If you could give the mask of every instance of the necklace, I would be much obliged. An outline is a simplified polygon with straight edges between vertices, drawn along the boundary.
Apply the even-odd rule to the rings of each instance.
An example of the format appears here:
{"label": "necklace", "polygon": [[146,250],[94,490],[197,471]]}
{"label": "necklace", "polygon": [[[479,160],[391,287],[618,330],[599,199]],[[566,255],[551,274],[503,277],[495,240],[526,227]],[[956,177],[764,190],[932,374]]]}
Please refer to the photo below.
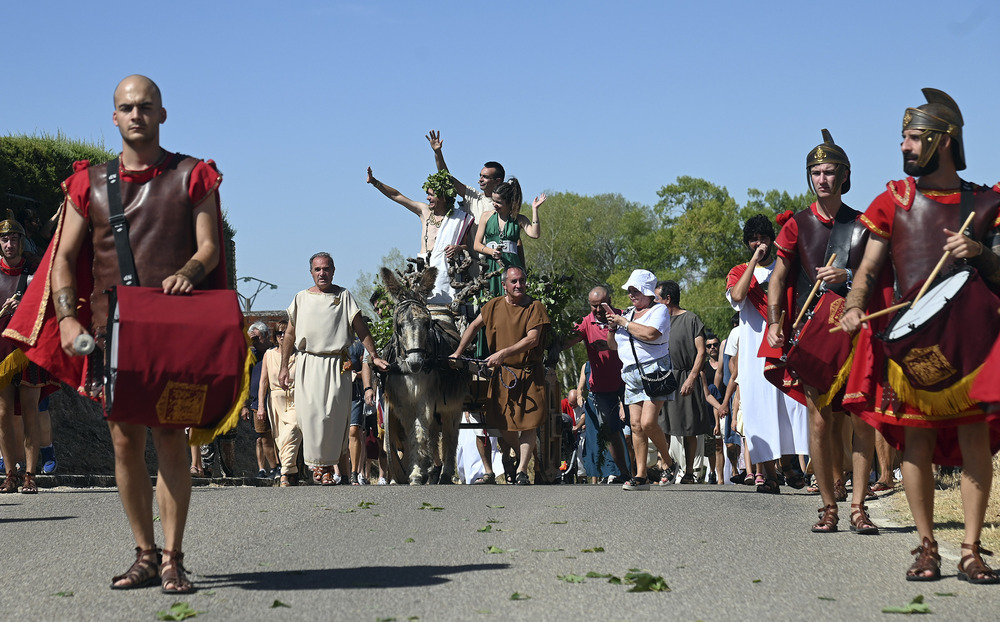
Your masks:
{"label": "necklace", "polygon": [[436,228],[440,228],[445,217],[443,214],[435,223],[433,219],[434,214],[432,212],[425,221],[424,232],[424,251],[428,253],[431,249],[429,246],[429,229],[432,224]]}

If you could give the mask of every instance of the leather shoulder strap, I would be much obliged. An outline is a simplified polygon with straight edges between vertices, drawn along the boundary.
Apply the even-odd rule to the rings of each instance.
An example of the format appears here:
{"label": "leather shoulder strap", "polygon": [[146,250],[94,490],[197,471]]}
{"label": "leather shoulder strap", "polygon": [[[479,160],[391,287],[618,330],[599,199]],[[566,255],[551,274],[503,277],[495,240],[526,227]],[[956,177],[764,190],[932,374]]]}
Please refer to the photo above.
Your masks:
{"label": "leather shoulder strap", "polygon": [[123,211],[119,174],[119,157],[107,163],[107,191],[109,207],[109,221],[114,237],[122,283],[126,286],[139,286],[139,283],[128,235],[129,231],[128,224]]}

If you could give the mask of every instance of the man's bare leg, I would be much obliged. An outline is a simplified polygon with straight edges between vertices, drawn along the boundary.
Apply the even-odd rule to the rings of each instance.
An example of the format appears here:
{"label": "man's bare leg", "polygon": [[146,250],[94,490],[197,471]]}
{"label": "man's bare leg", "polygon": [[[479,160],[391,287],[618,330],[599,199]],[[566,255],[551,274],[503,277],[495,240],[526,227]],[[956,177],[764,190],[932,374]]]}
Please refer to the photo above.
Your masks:
{"label": "man's bare leg", "polygon": [[[921,542],[925,538],[934,543],[933,520],[934,488],[935,484],[932,460],[937,438],[935,429],[911,427],[905,427],[905,446],[901,468],[903,475],[903,483],[906,496]],[[930,577],[933,573],[926,571],[921,575]]]}
{"label": "man's bare leg", "polygon": [[836,506],[836,500],[834,492],[834,483],[835,475],[833,459],[833,432],[836,427],[833,420],[835,416],[828,407],[821,410],[816,407],[815,400],[819,395],[814,387],[805,387],[805,393],[807,410],[809,415],[810,431],[809,446],[813,470],[824,507]]}
{"label": "man's bare leg", "polygon": [[[116,482],[120,499],[131,529],[136,546],[144,552],[156,548],[153,524],[153,512],[152,508],[153,490],[145,461],[146,427],[140,425],[109,421],[108,425],[114,449]],[[113,584],[117,586],[125,586],[131,583],[130,579],[124,577]],[[182,455],[186,473],[187,455],[185,451]],[[166,521],[162,522],[166,531]]]}
{"label": "man's bare leg", "polygon": [[993,479],[992,455],[990,449],[988,424],[983,422],[958,427],[957,432],[963,460],[961,487],[965,525],[965,535],[963,543],[968,544],[979,542]]}
{"label": "man's bare leg", "polygon": [[894,487],[895,449],[888,442],[881,433],[876,430],[875,441],[875,449],[879,464],[880,476],[877,482],[888,488]]}
{"label": "man's bare leg", "polygon": [[[852,414],[853,442],[852,448],[853,480],[851,522],[859,533],[877,533],[877,528],[867,516],[864,503],[869,489],[869,481],[874,457],[875,443],[875,431],[873,427],[856,415]],[[860,525],[855,519],[859,513],[863,513],[866,520]]]}
{"label": "man's bare leg", "polygon": [[16,443],[17,435],[15,431],[14,396],[14,388],[11,384],[0,390],[0,451],[4,458],[5,468],[9,473],[16,470],[16,464],[22,460],[23,443]]}
{"label": "man's bare leg", "polygon": [[158,464],[158,473],[156,489],[156,496],[160,519],[164,533],[164,549],[182,552],[183,536],[191,498],[191,478],[187,463],[187,444],[183,430],[158,428],[153,428],[152,433]]}
{"label": "man's bare leg", "polygon": [[694,477],[694,465],[697,449],[697,436],[683,436],[683,443],[685,451],[685,476]]}

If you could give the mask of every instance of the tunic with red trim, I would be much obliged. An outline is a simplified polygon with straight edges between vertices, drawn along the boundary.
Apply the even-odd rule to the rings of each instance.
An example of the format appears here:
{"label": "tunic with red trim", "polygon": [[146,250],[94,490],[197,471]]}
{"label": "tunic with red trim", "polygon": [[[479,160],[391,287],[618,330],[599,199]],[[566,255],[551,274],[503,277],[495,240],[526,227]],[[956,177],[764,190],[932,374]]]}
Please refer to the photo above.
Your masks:
{"label": "tunic with red trim", "polygon": [[[975,216],[971,226],[974,238],[982,242],[1000,223],[1000,193],[984,186],[963,182],[962,188],[950,191],[919,191],[913,178],[889,182],[886,190],[875,199],[860,219],[871,232],[889,242],[889,259],[883,269],[891,271],[893,289],[874,293],[869,308],[901,299],[927,279],[941,256],[944,239],[943,229],[958,230],[963,220],[960,207],[962,190],[972,193]],[[867,419],[880,430],[889,442],[902,449],[905,426],[938,428],[938,436],[934,462],[943,465],[960,465],[962,461],[955,430],[956,426],[988,420],[990,424],[990,445],[994,454],[1000,447],[1000,417],[987,416],[978,406],[971,406],[957,413],[941,414],[923,412],[913,404],[904,403],[888,384],[884,370],[888,362],[881,343],[859,341],[855,357],[867,359],[880,374],[872,379],[852,378],[848,385],[845,406]],[[942,270],[944,274],[960,260],[948,259]],[[983,338],[966,332],[967,339]],[[866,401],[870,408],[860,408]]]}

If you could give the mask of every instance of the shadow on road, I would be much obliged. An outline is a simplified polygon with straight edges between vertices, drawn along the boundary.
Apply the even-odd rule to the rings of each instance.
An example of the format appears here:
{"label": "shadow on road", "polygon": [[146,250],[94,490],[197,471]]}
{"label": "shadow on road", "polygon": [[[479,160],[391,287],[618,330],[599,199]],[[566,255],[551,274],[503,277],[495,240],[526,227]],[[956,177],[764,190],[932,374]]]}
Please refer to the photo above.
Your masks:
{"label": "shadow on road", "polygon": [[437,585],[451,581],[448,575],[479,571],[502,570],[509,568],[509,564],[475,564],[454,566],[408,566],[344,568],[210,575],[204,575],[198,578],[197,582],[200,589],[231,587],[257,591],[386,588],[415,587]]}
{"label": "shadow on road", "polygon": [[57,521],[78,519],[78,516],[47,516],[45,517],[12,518],[0,518],[0,524],[25,522],[48,521]]}

